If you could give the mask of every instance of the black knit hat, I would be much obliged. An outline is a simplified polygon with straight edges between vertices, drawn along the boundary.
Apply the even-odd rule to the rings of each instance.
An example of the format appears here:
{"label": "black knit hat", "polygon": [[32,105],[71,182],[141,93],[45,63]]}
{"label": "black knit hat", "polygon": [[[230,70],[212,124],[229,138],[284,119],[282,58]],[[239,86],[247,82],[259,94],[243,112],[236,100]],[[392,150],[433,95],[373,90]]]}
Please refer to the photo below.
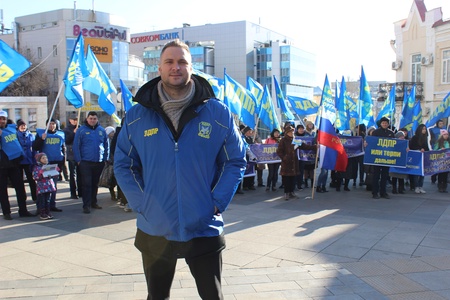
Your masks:
{"label": "black knit hat", "polygon": [[18,129],[21,125],[26,125],[25,121],[22,120],[22,119],[18,119],[20,120],[17,120],[16,125]]}

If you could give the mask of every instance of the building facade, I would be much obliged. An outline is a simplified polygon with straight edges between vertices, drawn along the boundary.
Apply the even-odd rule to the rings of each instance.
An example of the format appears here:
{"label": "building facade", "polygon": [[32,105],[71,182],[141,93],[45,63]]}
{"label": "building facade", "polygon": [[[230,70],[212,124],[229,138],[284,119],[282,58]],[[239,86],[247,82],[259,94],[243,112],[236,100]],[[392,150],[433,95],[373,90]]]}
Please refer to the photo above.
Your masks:
{"label": "building facade", "polygon": [[[415,83],[416,84],[418,93],[416,99],[421,101],[423,120],[424,124],[431,112],[434,112],[436,108],[450,91],[450,19],[444,20],[441,7],[427,10],[424,0],[414,0],[407,18],[394,23],[395,40],[391,41],[391,45],[396,53],[396,61],[392,62],[392,69],[396,71],[397,92],[397,101],[403,101],[403,91],[397,86],[407,86],[406,90],[409,91]],[[401,111],[401,106],[398,102],[396,112]]]}
{"label": "building facade", "polygon": [[[179,39],[185,42],[190,46],[193,62],[193,67],[198,70],[220,78],[224,78],[224,72],[246,87],[247,76],[252,77],[263,85],[267,84],[274,95],[273,75],[277,78],[285,95],[289,95],[312,99],[316,72],[316,59],[315,55],[295,47],[292,39],[284,35],[247,21],[234,22],[215,24],[208,24],[201,26],[192,26],[184,23],[182,27],[164,30],[132,34],[130,41],[130,54],[141,56],[145,64],[147,81],[158,75],[158,65],[161,48],[170,40]],[[277,107],[275,99],[273,107]],[[278,110],[279,120],[282,119]]]}
{"label": "building facade", "polygon": [[[111,14],[89,10],[79,10],[75,9],[63,9],[24,16],[15,18],[15,25],[11,34],[0,36],[8,44],[40,64],[45,69],[50,87],[48,98],[48,107],[47,114],[50,114],[59,93],[59,99],[55,107],[54,117],[61,120],[63,126],[67,121],[68,115],[76,109],[64,98],[64,88],[63,79],[78,35],[82,34],[85,40],[85,47],[90,46],[99,61],[116,88],[120,86],[120,78],[124,81],[131,90],[138,87],[144,83],[143,76],[144,63],[137,57],[129,55],[130,29],[113,22]],[[97,111],[102,125],[112,124],[110,118],[98,105],[98,96],[84,90],[85,104],[82,108],[81,119],[85,117],[87,111]],[[116,111],[120,112],[124,109],[114,93],[112,98],[116,105]],[[42,116],[45,120],[47,116]]]}

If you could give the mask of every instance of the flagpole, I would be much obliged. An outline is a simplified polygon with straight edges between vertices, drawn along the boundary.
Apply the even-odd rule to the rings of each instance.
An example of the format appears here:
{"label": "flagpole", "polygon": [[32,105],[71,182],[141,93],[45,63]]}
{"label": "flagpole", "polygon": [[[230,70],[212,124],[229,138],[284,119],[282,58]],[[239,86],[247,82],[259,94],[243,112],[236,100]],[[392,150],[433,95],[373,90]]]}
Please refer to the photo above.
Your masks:
{"label": "flagpole", "polygon": [[48,119],[46,130],[45,131],[45,135],[48,132],[50,124],[50,120],[52,119],[58,101],[64,85],[62,81],[61,84],[55,100],[50,116]]}
{"label": "flagpole", "polygon": [[[319,153],[320,147],[320,143],[317,143],[316,157],[315,161],[314,176],[314,182],[316,185],[317,187],[317,182],[318,178],[316,178],[317,169]],[[314,200],[314,196],[315,192],[314,184],[312,184],[312,192],[311,196],[312,200]]]}

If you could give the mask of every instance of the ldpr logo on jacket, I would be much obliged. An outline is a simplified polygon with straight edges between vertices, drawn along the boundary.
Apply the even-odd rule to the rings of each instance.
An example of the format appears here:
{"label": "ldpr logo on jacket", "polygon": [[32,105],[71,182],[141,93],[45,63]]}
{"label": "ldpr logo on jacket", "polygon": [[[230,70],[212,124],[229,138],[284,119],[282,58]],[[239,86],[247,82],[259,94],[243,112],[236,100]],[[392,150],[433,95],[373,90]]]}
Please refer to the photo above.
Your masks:
{"label": "ldpr logo on jacket", "polygon": [[151,129],[145,130],[144,133],[144,137],[149,137],[154,135],[157,134],[159,129],[157,128],[153,128]]}
{"label": "ldpr logo on jacket", "polygon": [[199,131],[198,135],[201,137],[209,139],[210,137],[211,132],[212,128],[211,124],[207,122],[200,122],[199,125]]}

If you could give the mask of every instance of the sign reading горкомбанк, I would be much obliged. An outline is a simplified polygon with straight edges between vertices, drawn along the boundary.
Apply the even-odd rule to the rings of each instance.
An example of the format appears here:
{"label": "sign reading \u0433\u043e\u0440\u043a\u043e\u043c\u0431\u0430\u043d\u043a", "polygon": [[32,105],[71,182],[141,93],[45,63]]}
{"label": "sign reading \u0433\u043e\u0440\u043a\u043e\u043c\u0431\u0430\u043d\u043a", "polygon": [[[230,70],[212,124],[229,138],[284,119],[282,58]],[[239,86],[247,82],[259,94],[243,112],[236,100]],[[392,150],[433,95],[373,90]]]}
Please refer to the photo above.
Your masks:
{"label": "sign reading \u0433\u043e\u0440\u043a\u043e\u043c\u0431\u0430\u043d\u043a", "polygon": [[367,136],[366,138],[367,146],[365,149],[364,164],[375,165],[380,165],[384,166],[406,168],[407,156],[408,141],[399,139]]}

